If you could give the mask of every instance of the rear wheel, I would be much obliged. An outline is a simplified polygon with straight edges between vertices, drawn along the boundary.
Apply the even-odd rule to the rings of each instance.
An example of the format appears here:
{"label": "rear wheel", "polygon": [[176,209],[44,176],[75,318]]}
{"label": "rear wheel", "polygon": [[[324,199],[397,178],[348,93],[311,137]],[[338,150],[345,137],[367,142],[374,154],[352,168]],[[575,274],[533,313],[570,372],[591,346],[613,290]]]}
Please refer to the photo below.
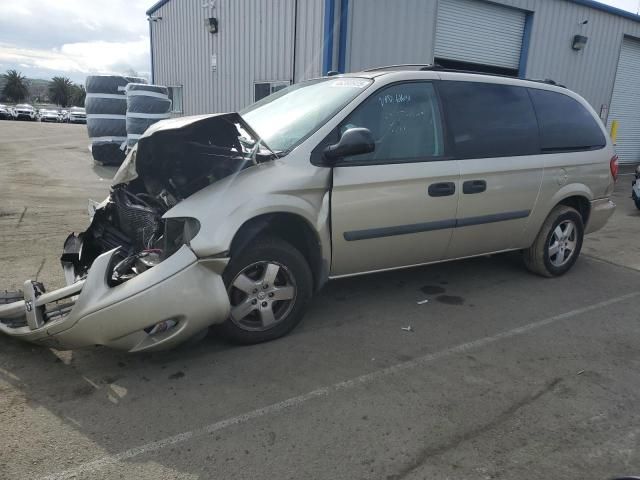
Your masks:
{"label": "rear wheel", "polygon": [[287,334],[302,320],[312,294],[312,275],[308,264],[300,252],[288,243],[277,238],[264,237],[249,245],[245,250],[234,256],[223,275],[230,301],[231,311],[229,318],[217,328],[226,338],[238,343],[251,344],[272,340]]}
{"label": "rear wheel", "polygon": [[584,227],[581,215],[573,208],[563,205],[558,205],[552,211],[547,218],[533,244],[524,253],[524,260],[528,269],[537,274],[548,277],[560,276],[567,272],[577,260],[582,246],[584,231]]}

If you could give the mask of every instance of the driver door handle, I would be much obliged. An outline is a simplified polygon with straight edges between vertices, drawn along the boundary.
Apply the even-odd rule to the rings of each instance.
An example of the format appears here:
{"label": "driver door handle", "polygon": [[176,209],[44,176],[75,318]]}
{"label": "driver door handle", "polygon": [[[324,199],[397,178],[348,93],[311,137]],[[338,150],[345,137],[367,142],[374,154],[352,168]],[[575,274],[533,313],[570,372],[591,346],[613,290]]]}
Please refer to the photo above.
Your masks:
{"label": "driver door handle", "polygon": [[432,197],[436,197],[449,196],[455,194],[455,183],[451,182],[440,182],[429,185],[428,190],[428,195]]}

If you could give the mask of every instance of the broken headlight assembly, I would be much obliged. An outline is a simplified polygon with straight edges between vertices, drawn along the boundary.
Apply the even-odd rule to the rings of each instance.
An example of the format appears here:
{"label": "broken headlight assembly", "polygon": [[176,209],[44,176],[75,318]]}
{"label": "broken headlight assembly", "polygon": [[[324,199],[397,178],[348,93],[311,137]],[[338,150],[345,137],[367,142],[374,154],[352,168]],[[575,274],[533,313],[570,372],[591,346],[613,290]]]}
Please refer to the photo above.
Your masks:
{"label": "broken headlight assembly", "polygon": [[200,229],[200,223],[197,219],[188,217],[181,217],[177,218],[170,218],[165,220],[165,226],[163,238],[163,249],[165,253],[165,257],[167,257],[174,253],[183,245],[190,245],[190,243],[198,233]]}

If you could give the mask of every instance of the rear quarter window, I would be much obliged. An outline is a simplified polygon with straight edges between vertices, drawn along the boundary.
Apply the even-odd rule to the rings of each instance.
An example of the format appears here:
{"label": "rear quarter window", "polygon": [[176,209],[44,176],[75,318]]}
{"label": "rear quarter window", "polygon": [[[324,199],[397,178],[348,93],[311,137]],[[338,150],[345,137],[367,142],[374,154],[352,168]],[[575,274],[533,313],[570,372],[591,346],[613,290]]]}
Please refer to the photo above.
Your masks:
{"label": "rear quarter window", "polygon": [[452,81],[442,81],[437,85],[444,100],[445,109],[457,158],[463,159],[531,155],[539,153],[538,134],[538,127],[532,104],[526,88],[517,86],[476,82]]}
{"label": "rear quarter window", "polygon": [[606,144],[606,139],[599,125],[592,115],[580,102],[569,96],[558,92],[536,89],[529,89],[531,97],[539,123],[541,149],[542,153],[589,150],[603,148]]}

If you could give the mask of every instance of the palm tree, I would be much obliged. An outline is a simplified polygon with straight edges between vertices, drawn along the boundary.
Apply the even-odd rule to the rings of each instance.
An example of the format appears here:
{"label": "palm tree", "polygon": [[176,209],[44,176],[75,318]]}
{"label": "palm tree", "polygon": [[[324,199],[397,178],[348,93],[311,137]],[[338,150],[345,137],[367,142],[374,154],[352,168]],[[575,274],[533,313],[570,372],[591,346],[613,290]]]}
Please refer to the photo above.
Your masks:
{"label": "palm tree", "polygon": [[80,84],[74,84],[72,88],[71,100],[71,104],[75,106],[83,107],[85,102],[86,92],[85,87]]}
{"label": "palm tree", "polygon": [[58,105],[65,107],[69,106],[71,102],[72,90],[73,84],[69,78],[65,77],[53,77],[49,87],[49,96],[51,101]]}
{"label": "palm tree", "polygon": [[15,70],[9,70],[4,74],[2,76],[5,83],[2,93],[5,96],[11,101],[18,103],[28,97],[28,86],[29,84],[27,78]]}

